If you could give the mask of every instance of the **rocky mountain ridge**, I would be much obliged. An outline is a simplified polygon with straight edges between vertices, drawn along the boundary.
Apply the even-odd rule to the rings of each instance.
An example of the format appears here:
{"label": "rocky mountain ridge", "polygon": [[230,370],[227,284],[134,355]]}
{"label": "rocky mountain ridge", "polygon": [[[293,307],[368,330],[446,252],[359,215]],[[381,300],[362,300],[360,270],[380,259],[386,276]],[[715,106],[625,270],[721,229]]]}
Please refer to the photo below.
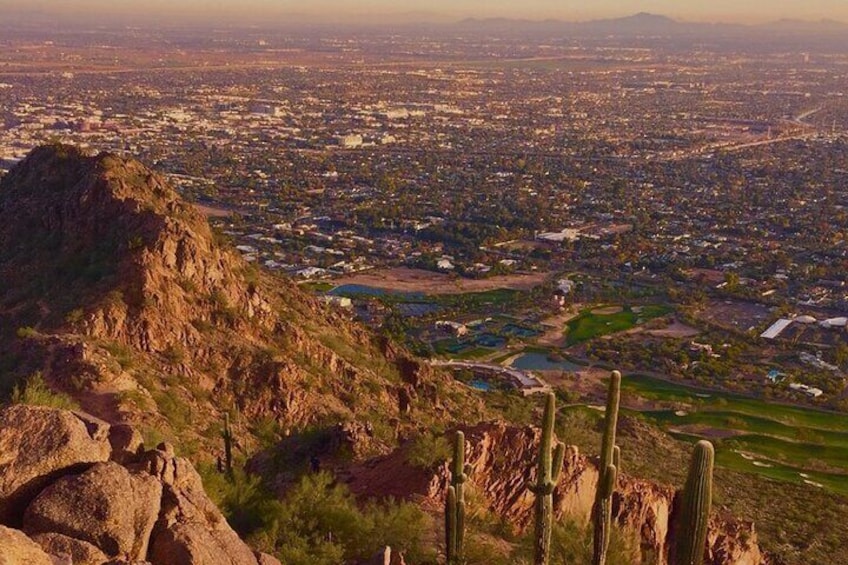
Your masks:
{"label": "rocky mountain ridge", "polygon": [[[0,342],[5,345],[0,364],[5,387],[37,371],[53,387],[71,396],[88,412],[112,422],[131,422],[143,428],[172,430],[174,436],[187,435],[199,442],[218,440],[215,431],[198,434],[187,421],[215,421],[224,409],[241,415],[244,422],[268,421],[281,430],[373,418],[383,433],[373,444],[375,450],[388,449],[394,439],[388,430],[416,423],[404,414],[438,413],[440,418],[450,418],[444,398],[463,399],[461,388],[387,341],[377,337],[297,288],[292,282],[262,272],[247,263],[215,235],[202,215],[178,196],[159,175],[134,160],[107,154],[92,156],[70,146],[38,147],[0,182],[0,278],[8,283],[0,291]],[[250,442],[249,430],[240,430],[241,440]]]}

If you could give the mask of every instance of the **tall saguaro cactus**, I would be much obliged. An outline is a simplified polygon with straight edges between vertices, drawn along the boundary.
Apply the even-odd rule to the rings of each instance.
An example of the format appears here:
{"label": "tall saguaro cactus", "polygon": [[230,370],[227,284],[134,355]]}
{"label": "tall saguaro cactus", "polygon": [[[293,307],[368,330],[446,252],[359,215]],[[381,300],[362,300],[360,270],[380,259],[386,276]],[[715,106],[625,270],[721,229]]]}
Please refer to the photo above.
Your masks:
{"label": "tall saguaro cactus", "polygon": [[230,420],[229,413],[225,412],[224,424],[224,428],[222,432],[222,436],[224,441],[225,461],[225,469],[228,474],[232,474],[232,449],[233,437],[230,425]]}
{"label": "tall saguaro cactus", "polygon": [[446,550],[447,565],[462,564],[463,558],[465,503],[463,485],[467,479],[464,460],[465,444],[463,432],[458,431],[455,438],[454,449],[454,455],[451,467],[451,484],[448,489],[445,511]]}
{"label": "tall saguaro cactus", "polygon": [[552,449],[555,414],[555,393],[548,393],[543,418],[542,435],[538,460],[537,483],[529,488],[536,495],[535,504],[535,542],[534,565],[545,565],[549,562],[553,512],[553,491],[558,482],[562,470],[564,457],[564,445],[558,442]]}
{"label": "tall saguaro cactus", "polygon": [[599,477],[592,517],[594,529],[593,546],[593,565],[605,565],[612,527],[612,496],[615,487],[620,459],[620,448],[615,445],[616,431],[620,397],[621,373],[613,370],[610,377],[605,414],[605,424],[600,456]]}
{"label": "tall saguaro cactus", "polygon": [[681,515],[676,546],[676,558],[673,565],[702,565],[703,563],[709,517],[712,498],[712,489],[714,458],[715,453],[713,445],[709,441],[703,440],[696,444],[691,460],[686,483],[684,489]]}

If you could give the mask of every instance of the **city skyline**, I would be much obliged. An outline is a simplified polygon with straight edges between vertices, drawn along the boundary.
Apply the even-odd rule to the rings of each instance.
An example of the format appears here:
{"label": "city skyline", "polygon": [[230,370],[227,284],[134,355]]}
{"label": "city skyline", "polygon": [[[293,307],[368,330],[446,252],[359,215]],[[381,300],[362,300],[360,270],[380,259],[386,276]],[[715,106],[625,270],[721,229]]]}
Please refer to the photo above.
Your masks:
{"label": "city skyline", "polygon": [[812,0],[805,2],[794,0],[757,1],[741,3],[730,0],[716,0],[708,4],[689,5],[667,0],[599,0],[590,6],[573,0],[553,4],[547,0],[529,0],[520,4],[506,0],[434,0],[426,2],[410,2],[399,7],[397,3],[386,0],[362,0],[355,3],[342,0],[314,0],[308,4],[287,0],[274,1],[268,0],[181,0],[177,2],[151,0],[142,4],[101,0],[79,0],[75,2],[0,0],[0,10],[8,14],[24,14],[71,20],[91,19],[130,18],[143,20],[257,22],[268,23],[275,20],[326,22],[443,22],[471,17],[485,18],[496,17],[574,21],[627,16],[640,12],[659,14],[686,21],[711,22],[760,23],[786,18],[810,20],[830,19],[848,21],[848,4],[840,0]]}

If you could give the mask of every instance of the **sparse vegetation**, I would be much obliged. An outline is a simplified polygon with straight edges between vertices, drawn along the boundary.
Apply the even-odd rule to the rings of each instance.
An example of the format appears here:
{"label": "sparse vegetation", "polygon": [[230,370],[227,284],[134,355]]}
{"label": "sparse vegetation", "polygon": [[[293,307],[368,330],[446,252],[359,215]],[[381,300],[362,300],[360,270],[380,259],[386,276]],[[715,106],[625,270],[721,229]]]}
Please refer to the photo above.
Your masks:
{"label": "sparse vegetation", "polygon": [[75,324],[80,322],[84,317],[84,310],[81,308],[75,308],[67,313],[65,317],[65,321],[70,324]]}
{"label": "sparse vegetation", "polygon": [[449,441],[443,435],[430,432],[424,432],[412,440],[407,450],[407,461],[414,466],[423,469],[430,469],[448,460],[451,455],[451,447]]}
{"label": "sparse vegetation", "polygon": [[25,404],[72,410],[79,408],[78,404],[66,394],[52,390],[44,380],[41,373],[34,373],[28,377],[21,383],[14,387],[10,399],[13,404]]}
{"label": "sparse vegetation", "polygon": [[231,525],[257,548],[275,555],[285,563],[293,565],[337,565],[348,561],[369,559],[386,545],[404,553],[409,563],[435,563],[435,555],[426,549],[425,536],[432,527],[431,520],[414,504],[389,500],[359,506],[345,486],[338,484],[329,473],[306,474],[281,500],[277,500],[265,490],[259,477],[248,475],[238,467],[230,477],[219,473],[210,466],[200,467],[206,490],[223,511]]}
{"label": "sparse vegetation", "polygon": [[107,342],[103,344],[103,348],[115,359],[123,370],[128,370],[134,367],[134,354],[132,349],[116,342]]}
{"label": "sparse vegetation", "polygon": [[16,330],[16,334],[18,338],[23,339],[28,339],[33,338],[39,336],[38,331],[33,328],[28,326],[23,326],[25,327],[20,327]]}
{"label": "sparse vegetation", "polygon": [[171,344],[163,351],[163,355],[167,362],[172,365],[178,365],[184,362],[186,357],[185,349],[179,344]]}

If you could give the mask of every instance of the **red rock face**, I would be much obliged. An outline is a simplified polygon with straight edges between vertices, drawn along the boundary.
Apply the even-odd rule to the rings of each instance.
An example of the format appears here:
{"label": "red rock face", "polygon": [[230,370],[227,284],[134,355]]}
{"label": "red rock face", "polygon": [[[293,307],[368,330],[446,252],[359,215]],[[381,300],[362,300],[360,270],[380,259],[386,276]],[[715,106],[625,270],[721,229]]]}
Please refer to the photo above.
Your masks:
{"label": "red rock face", "polygon": [[[471,466],[470,481],[492,510],[521,529],[532,527],[533,513],[533,496],[526,487],[535,480],[535,460],[541,433],[538,428],[511,426],[498,421],[461,429],[466,435],[466,464]],[[667,564],[669,547],[674,542],[670,525],[675,505],[675,491],[673,487],[620,475],[613,498],[613,516],[620,526],[638,533],[643,563]],[[349,484],[352,490],[361,497],[378,496],[383,492],[420,500],[433,509],[442,507],[450,475],[446,465],[430,472],[408,465],[403,449],[353,470]],[[556,517],[568,517],[586,524],[590,519],[599,474],[594,462],[578,453],[576,447],[568,447],[561,478],[553,494]],[[760,551],[752,524],[737,521],[729,516],[717,516],[712,520],[709,540],[708,556],[710,565],[765,565],[767,561]]]}

